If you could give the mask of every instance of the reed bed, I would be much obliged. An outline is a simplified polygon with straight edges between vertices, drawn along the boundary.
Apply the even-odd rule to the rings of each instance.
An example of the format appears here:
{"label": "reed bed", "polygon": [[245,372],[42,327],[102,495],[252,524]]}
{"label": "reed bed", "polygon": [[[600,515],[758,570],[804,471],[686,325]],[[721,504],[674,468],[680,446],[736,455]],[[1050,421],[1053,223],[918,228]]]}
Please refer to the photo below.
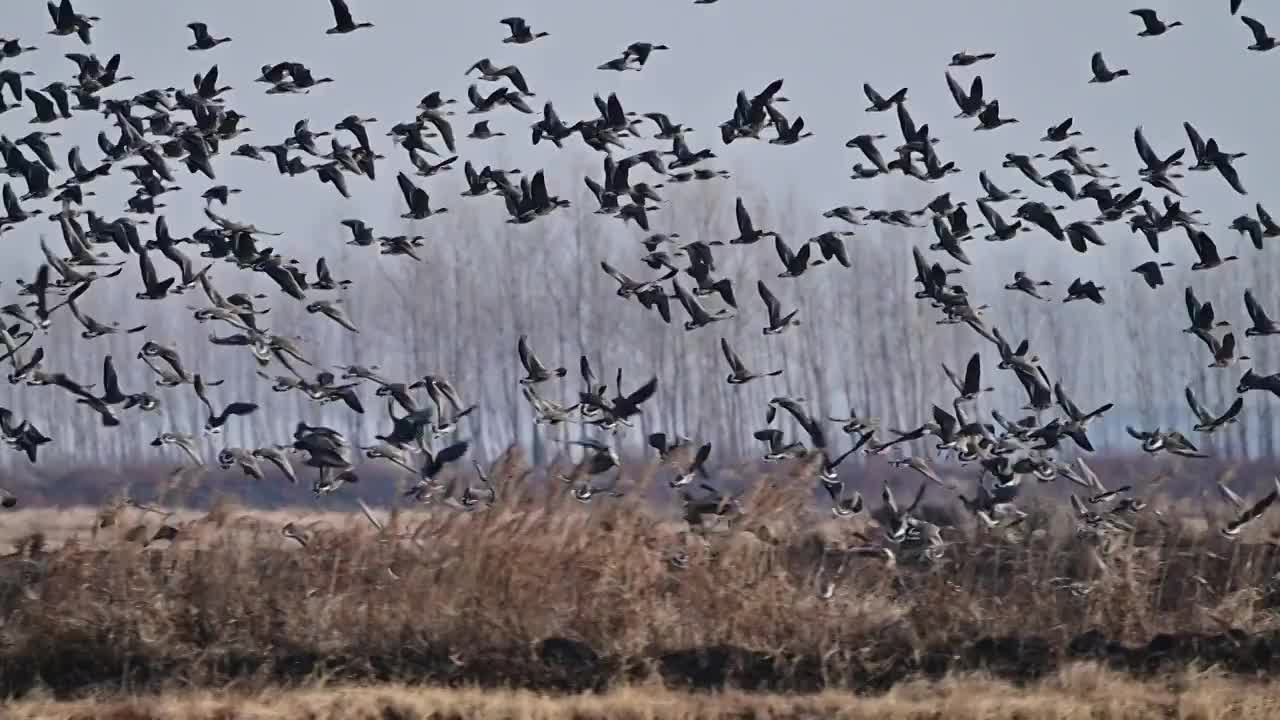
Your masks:
{"label": "reed bed", "polygon": [[[873,511],[840,520],[812,504],[812,482],[790,467],[759,478],[740,497],[741,514],[689,521],[644,499],[662,477],[657,466],[627,467],[627,496],[576,503],[563,484],[531,481],[534,471],[512,452],[491,469],[500,500],[492,509],[468,513],[437,507],[375,512],[381,531],[358,513],[319,513],[306,509],[254,510],[223,500],[210,509],[163,515],[127,506],[5,513],[4,524],[16,551],[0,561],[0,687],[9,697],[46,689],[58,697],[171,687],[271,688],[326,679],[561,690],[602,690],[656,681],[675,687],[882,691],[913,678],[977,671],[1022,681],[1040,679],[1081,658],[1144,674],[1205,666],[1248,675],[1280,668],[1276,545],[1265,522],[1234,543],[1216,533],[1221,518],[1196,501],[1154,498],[1129,533],[1082,536],[1059,501],[1028,504],[1026,521],[997,533],[977,527],[942,493],[922,513],[945,527],[946,550],[933,562],[898,546],[890,559]],[[303,531],[304,545],[280,533],[286,522]],[[178,530],[173,539],[150,540],[162,524]],[[914,480],[901,480],[899,496],[915,492]]]}

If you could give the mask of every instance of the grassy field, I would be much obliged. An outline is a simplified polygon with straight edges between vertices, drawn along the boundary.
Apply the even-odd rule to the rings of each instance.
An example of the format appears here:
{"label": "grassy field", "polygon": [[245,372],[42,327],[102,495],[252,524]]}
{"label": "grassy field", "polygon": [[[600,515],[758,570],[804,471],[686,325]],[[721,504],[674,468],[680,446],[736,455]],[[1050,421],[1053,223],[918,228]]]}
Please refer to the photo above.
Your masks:
{"label": "grassy field", "polygon": [[[882,692],[908,681],[976,672],[1018,683],[1052,677],[1075,662],[1088,661],[1141,677],[1207,666],[1240,679],[1280,670],[1280,566],[1268,517],[1233,543],[1218,533],[1221,505],[1154,497],[1125,533],[1081,534],[1059,501],[1025,505],[1031,516],[1016,527],[993,531],[977,526],[944,494],[921,512],[944,525],[945,550],[933,562],[900,546],[883,553],[873,497],[869,512],[841,520],[813,505],[810,481],[766,477],[740,498],[741,515],[691,523],[638,498],[657,476],[656,468],[628,468],[628,497],[575,502],[562,484],[524,483],[527,471],[510,462],[492,470],[502,500],[490,510],[464,513],[438,507],[376,513],[381,531],[358,513],[317,513],[303,508],[262,513],[223,501],[209,511],[168,514],[132,507],[18,511],[3,514],[4,538],[20,550],[0,561],[0,695],[17,698],[37,691],[68,699],[88,693],[234,686],[251,694],[309,682],[408,683],[567,692],[659,683],[668,688]],[[171,539],[150,540],[165,525],[177,531]],[[902,480],[898,495],[912,495],[916,481]],[[306,545],[281,534],[292,523]]]}
{"label": "grassy field", "polygon": [[451,690],[392,685],[356,687],[317,687],[284,691],[246,692],[237,690],[181,692],[156,696],[121,698],[95,698],[66,702],[34,698],[1,706],[5,717],[17,720],[362,720],[491,719],[530,720],[651,719],[707,720],[884,718],[890,720],[1079,720],[1117,720],[1155,718],[1251,720],[1276,717],[1280,710],[1280,685],[1227,679],[1210,674],[1183,673],[1160,681],[1138,681],[1087,665],[1069,667],[1038,683],[1023,687],[979,677],[955,677],[936,682],[910,681],[884,694],[867,697],[832,691],[808,695],[753,694],[734,691],[711,693],[680,693],[659,687],[631,686],[600,694],[551,695],[520,691]]}

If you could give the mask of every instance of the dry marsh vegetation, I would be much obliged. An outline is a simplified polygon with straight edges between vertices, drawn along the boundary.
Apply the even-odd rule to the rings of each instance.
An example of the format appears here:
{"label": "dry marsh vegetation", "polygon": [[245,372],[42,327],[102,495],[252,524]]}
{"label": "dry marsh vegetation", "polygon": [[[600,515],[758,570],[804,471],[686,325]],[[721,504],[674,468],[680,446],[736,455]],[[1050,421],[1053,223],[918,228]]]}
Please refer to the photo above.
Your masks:
{"label": "dry marsh vegetation", "polygon": [[[562,484],[530,481],[533,472],[514,451],[491,468],[502,501],[487,511],[464,513],[436,507],[377,514],[382,531],[357,514],[248,510],[223,501],[208,511],[166,516],[130,507],[55,514],[54,535],[14,538],[21,549],[0,563],[0,691],[11,697],[44,687],[60,697],[97,689],[155,689],[169,687],[271,687],[322,678],[578,691],[659,680],[672,687],[813,691],[826,689],[885,690],[906,679],[977,670],[1020,681],[1042,677],[1075,660],[1096,660],[1114,669],[1148,673],[1203,666],[1245,675],[1279,668],[1277,552],[1263,527],[1234,542],[1219,535],[1212,505],[1156,499],[1128,533],[1082,536],[1058,501],[1031,507],[1024,523],[997,533],[978,529],[941,494],[921,511],[945,527],[946,549],[933,562],[900,546],[884,554],[875,509],[844,521],[811,510],[811,484],[782,468],[743,491],[737,516],[684,518],[640,500],[658,475],[656,466],[627,467],[627,497],[576,503]],[[38,528],[52,510],[5,514],[6,528]],[[174,538],[149,541],[161,525],[178,530]],[[292,522],[306,545],[280,534]],[[914,482],[898,480],[901,495],[915,491]]]}
{"label": "dry marsh vegetation", "polygon": [[17,720],[72,719],[135,720],[401,720],[495,718],[522,720],[654,719],[725,720],[828,718],[835,719],[872,717],[893,720],[932,720],[943,717],[953,720],[1041,720],[1179,718],[1200,720],[1272,718],[1280,711],[1280,685],[1236,680],[1209,673],[1182,673],[1168,679],[1139,681],[1085,663],[1066,668],[1036,683],[1020,686],[982,676],[957,676],[938,681],[909,681],[883,694],[864,696],[834,690],[800,696],[737,692],[687,693],[651,686],[628,686],[597,694],[551,695],[526,691],[428,688],[391,684],[376,686],[321,686],[282,691],[250,692],[240,690],[184,691],[162,696],[95,698],[71,701],[34,698],[4,706],[5,716]]}

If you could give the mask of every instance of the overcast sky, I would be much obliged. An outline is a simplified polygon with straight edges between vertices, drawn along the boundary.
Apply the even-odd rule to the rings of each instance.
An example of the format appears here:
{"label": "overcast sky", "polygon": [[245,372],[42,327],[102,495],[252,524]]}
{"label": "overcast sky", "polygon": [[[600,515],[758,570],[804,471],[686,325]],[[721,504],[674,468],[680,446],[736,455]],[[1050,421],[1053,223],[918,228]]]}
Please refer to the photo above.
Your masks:
{"label": "overcast sky", "polygon": [[[382,134],[392,123],[411,119],[418,98],[437,88],[466,107],[464,70],[479,57],[520,65],[535,93],[534,108],[550,98],[568,121],[594,114],[591,94],[617,91],[628,111],[663,111],[694,128],[691,147],[713,146],[738,181],[797,197],[815,213],[840,203],[880,206],[904,198],[927,198],[946,188],[971,199],[978,194],[976,171],[987,168],[1002,186],[1028,187],[1028,181],[999,166],[1004,153],[1051,150],[1038,140],[1046,127],[1070,115],[1126,184],[1134,183],[1137,161],[1130,135],[1139,123],[1161,154],[1186,143],[1180,123],[1187,119],[1231,150],[1249,150],[1239,168],[1251,197],[1238,198],[1216,174],[1198,174],[1182,182],[1189,201],[1222,226],[1277,184],[1268,132],[1274,126],[1277,102],[1270,91],[1280,53],[1249,53],[1250,34],[1223,2],[1153,3],[1164,16],[1187,23],[1160,38],[1136,38],[1141,25],[1124,4],[1103,0],[1068,3],[974,1],[963,3],[810,2],[799,4],[725,0],[709,6],[674,0],[643,3],[540,2],[426,3],[352,0],[353,13],[377,27],[340,37],[325,34],[333,19],[324,0],[202,3],[80,1],[76,10],[104,17],[95,27],[92,50],[103,59],[122,51],[121,71],[138,79],[105,92],[108,97],[168,86],[190,87],[192,75],[218,63],[229,103],[246,115],[255,132],[240,141],[281,142],[297,119],[309,116],[315,129],[330,127],[349,112],[378,118],[377,147],[388,156],[376,184],[352,179],[353,199],[344,200],[313,177],[281,178],[272,167],[233,157],[219,158],[219,181],[245,189],[229,214],[291,235],[314,233],[338,216],[360,216],[382,226],[393,209],[403,210],[393,178],[406,159]],[[846,178],[861,154],[843,147],[847,138],[866,131],[898,135],[894,113],[867,113],[860,85],[866,80],[886,94],[901,86],[910,87],[909,106],[918,122],[930,122],[942,160],[955,160],[965,173],[929,186],[899,177],[854,183]],[[598,168],[599,158],[573,139],[567,152],[530,144],[528,126],[534,119],[505,107],[485,117],[510,137],[481,143],[461,139],[460,154],[474,162],[547,169],[552,192],[587,203],[581,168]],[[745,142],[723,148],[715,126],[730,115],[738,88],[754,94],[775,78],[785,78],[786,113],[803,115],[816,136],[790,148]],[[31,0],[7,9],[4,31],[40,47],[40,51],[3,62],[5,67],[34,70],[40,83],[73,77],[74,66],[62,54],[86,50],[75,37],[53,37],[43,3]],[[959,119],[942,77],[950,55],[960,49],[998,52],[996,60],[953,72],[965,82],[977,71],[1005,114],[1022,122],[992,133],[974,133],[971,119]],[[338,81],[303,96],[267,96],[255,79],[262,64],[295,59]],[[212,183],[180,171],[184,193],[164,196],[170,222],[183,235],[201,223],[199,192]],[[643,72],[610,73],[594,69],[636,39],[666,43],[674,50],[655,54]],[[60,159],[74,141],[93,159],[98,153],[92,139],[103,120],[87,113],[54,127],[69,135],[53,145]],[[500,17],[519,14],[549,36],[525,46],[503,44]],[[209,52],[188,52],[187,21],[207,21],[214,35],[231,35],[234,41]],[[1089,85],[1089,57],[1101,49],[1112,66],[1132,69],[1133,75],[1107,86]],[[457,171],[426,183],[440,205],[458,204],[462,177]],[[12,138],[34,129],[27,106],[0,117],[0,130]],[[98,205],[109,218],[123,211],[124,184],[115,177]],[[1254,0],[1243,10],[1280,25],[1280,12]],[[462,136],[477,117],[461,112],[453,118]],[[10,245],[23,244],[31,228],[8,236]],[[1236,242],[1220,229],[1219,241],[1227,250]],[[491,203],[495,223],[505,218],[497,201]],[[654,141],[630,142],[632,149],[650,147]],[[1072,208],[1077,213],[1093,212],[1091,203]],[[1106,236],[1129,233],[1115,225]]]}

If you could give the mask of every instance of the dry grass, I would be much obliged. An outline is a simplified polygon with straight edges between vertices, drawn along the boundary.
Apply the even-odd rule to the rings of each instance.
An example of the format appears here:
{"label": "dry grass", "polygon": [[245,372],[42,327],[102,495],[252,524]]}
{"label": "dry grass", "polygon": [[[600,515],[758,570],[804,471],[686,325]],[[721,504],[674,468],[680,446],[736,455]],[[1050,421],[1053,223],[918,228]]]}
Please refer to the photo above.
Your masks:
{"label": "dry grass", "polygon": [[[436,508],[391,514],[380,534],[358,515],[315,516],[300,512],[256,513],[229,505],[164,521],[181,528],[176,540],[143,545],[124,537],[149,537],[160,518],[132,508],[115,512],[112,525],[99,528],[98,513],[5,515],[7,528],[48,528],[47,548],[0,562],[0,693],[14,695],[45,686],[61,697],[92,690],[185,687],[269,688],[326,678],[577,690],[601,689],[659,678],[673,685],[818,691],[824,688],[884,689],[907,678],[981,669],[1002,677],[1033,678],[1052,672],[1074,657],[1104,657],[1114,668],[1178,670],[1196,662],[1246,674],[1280,666],[1276,551],[1270,543],[1225,541],[1200,510],[1162,502],[1163,517],[1138,517],[1135,531],[1103,538],[1079,537],[1058,505],[1039,511],[1014,530],[995,535],[956,517],[943,561],[927,564],[899,547],[897,563],[848,551],[881,536],[867,515],[840,522],[811,508],[811,482],[797,477],[764,477],[742,499],[742,517],[693,532],[686,523],[633,499],[654,481],[654,468],[629,468],[631,497],[580,504],[567,497],[564,486],[528,483],[528,470],[512,455],[490,473],[502,483],[502,502],[492,510],[467,514]],[[285,521],[310,529],[305,548],[279,534]]]}
{"label": "dry grass", "polygon": [[1138,681],[1091,666],[1077,664],[1033,685],[1021,687],[975,676],[908,682],[883,695],[867,697],[832,691],[807,695],[770,695],[739,692],[695,693],[674,692],[658,687],[626,687],[599,694],[550,695],[521,691],[454,690],[393,685],[303,688],[289,691],[247,692],[234,690],[181,692],[159,696],[120,698],[105,697],[66,702],[34,698],[0,707],[6,717],[15,720],[231,720],[408,720],[429,719],[588,720],[594,718],[711,720],[853,718],[981,720],[1033,720],[1175,718],[1202,720],[1272,718],[1280,714],[1280,684],[1233,680],[1209,674],[1184,673],[1161,681]]}

